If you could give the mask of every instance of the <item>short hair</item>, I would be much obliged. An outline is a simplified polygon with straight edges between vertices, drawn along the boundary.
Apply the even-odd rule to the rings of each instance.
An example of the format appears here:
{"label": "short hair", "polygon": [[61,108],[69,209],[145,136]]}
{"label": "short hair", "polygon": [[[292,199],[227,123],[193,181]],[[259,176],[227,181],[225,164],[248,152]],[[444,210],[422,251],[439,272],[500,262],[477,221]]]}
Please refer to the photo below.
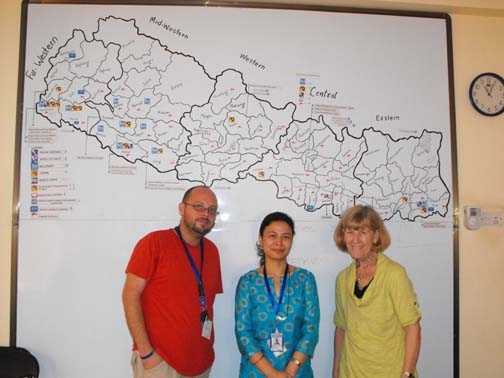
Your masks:
{"label": "short hair", "polygon": [[[274,212],[269,214],[265,217],[261,223],[259,231],[259,235],[262,237],[264,233],[265,228],[275,221],[282,221],[288,224],[292,231],[292,235],[295,236],[295,231],[294,222],[292,218],[288,215],[284,213],[280,212]],[[265,261],[265,254],[263,249],[257,241],[256,243],[256,248],[257,254],[260,258],[260,266],[264,265]]]}
{"label": "short hair", "polygon": [[333,237],[337,247],[342,251],[348,252],[348,250],[344,238],[344,234],[345,228],[352,227],[359,227],[365,225],[370,227],[374,231],[378,231],[379,235],[379,239],[375,244],[376,252],[382,252],[387,249],[391,242],[390,234],[387,230],[381,217],[371,206],[357,205],[346,210],[342,216],[334,232]]}
{"label": "short hair", "polygon": [[193,190],[199,188],[205,188],[210,190],[210,188],[208,186],[204,185],[196,185],[198,186],[194,186],[186,190],[186,191],[183,196],[182,201],[183,202],[187,202]]}

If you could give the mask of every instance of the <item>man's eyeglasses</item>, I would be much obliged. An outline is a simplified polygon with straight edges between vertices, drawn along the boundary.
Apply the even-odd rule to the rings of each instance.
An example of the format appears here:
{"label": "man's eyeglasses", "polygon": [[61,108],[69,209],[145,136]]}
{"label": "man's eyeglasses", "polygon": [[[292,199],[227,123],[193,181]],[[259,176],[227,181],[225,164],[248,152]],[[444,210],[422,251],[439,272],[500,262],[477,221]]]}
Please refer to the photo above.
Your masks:
{"label": "man's eyeglasses", "polygon": [[215,207],[205,207],[204,205],[200,204],[193,204],[186,202],[183,203],[190,206],[196,211],[199,212],[203,212],[207,211],[209,215],[215,216],[219,214],[219,212],[217,208]]}

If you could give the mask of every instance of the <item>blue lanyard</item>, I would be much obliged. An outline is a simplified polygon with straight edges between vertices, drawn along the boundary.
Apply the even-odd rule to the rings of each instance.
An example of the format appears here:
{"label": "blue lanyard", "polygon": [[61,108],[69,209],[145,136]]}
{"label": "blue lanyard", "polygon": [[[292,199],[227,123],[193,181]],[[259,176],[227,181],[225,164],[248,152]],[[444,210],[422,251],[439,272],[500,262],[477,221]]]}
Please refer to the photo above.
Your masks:
{"label": "blue lanyard", "polygon": [[188,250],[188,248],[181,234],[179,225],[175,229],[183,245],[185,252],[195,276],[198,283],[198,288],[200,303],[203,308],[206,308],[206,301],[204,291],[204,287],[202,277],[204,257],[204,252],[203,239],[200,240],[200,245],[201,267],[201,275],[198,270],[194,261]]}
{"label": "blue lanyard", "polygon": [[283,282],[282,283],[279,300],[277,306],[275,306],[275,301],[270,287],[266,269],[266,264],[264,264],[264,278],[266,287],[268,294],[269,299],[275,312],[275,316],[278,316],[281,304],[283,300],[287,278],[289,266],[288,263],[285,269]]}

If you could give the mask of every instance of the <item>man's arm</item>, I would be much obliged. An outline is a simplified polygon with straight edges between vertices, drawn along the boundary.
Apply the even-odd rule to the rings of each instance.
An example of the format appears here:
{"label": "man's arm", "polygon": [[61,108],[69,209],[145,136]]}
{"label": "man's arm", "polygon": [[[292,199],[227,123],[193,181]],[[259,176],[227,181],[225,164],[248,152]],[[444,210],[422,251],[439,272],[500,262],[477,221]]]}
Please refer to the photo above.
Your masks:
{"label": "man's arm", "polygon": [[[142,356],[148,355],[153,349],[145,327],[143,312],[140,299],[146,284],[145,280],[131,273],[127,273],[122,295],[123,304],[127,325],[131,335],[138,349],[139,354]],[[152,368],[162,361],[160,356],[155,353],[152,356],[142,361],[145,369]]]}
{"label": "man's arm", "polygon": [[336,327],[334,335],[334,350],[333,373],[333,378],[338,378],[339,374],[339,367],[341,351],[343,344],[343,343],[345,336],[345,332],[343,329]]}

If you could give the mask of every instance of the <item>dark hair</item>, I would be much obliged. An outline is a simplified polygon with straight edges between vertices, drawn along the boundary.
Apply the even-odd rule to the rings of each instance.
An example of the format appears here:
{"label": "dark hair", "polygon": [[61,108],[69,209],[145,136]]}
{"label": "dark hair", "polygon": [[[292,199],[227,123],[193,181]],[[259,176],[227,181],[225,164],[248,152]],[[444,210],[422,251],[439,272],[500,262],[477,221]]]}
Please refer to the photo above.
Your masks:
{"label": "dark hair", "polygon": [[[263,220],[260,226],[259,234],[262,238],[265,228],[275,221],[281,221],[287,223],[290,228],[291,228],[293,237],[295,234],[294,220],[288,215],[284,213],[280,212],[274,212],[267,215]],[[265,261],[265,254],[263,249],[257,241],[256,243],[256,248],[257,254],[260,258],[260,266],[264,265]]]}
{"label": "dark hair", "polygon": [[378,231],[379,235],[379,239],[374,246],[376,252],[382,252],[390,245],[391,239],[382,219],[378,213],[371,206],[356,205],[346,210],[340,220],[334,232],[334,240],[338,248],[344,252],[348,252],[344,237],[345,228],[357,228],[361,226],[367,225],[374,231]]}

